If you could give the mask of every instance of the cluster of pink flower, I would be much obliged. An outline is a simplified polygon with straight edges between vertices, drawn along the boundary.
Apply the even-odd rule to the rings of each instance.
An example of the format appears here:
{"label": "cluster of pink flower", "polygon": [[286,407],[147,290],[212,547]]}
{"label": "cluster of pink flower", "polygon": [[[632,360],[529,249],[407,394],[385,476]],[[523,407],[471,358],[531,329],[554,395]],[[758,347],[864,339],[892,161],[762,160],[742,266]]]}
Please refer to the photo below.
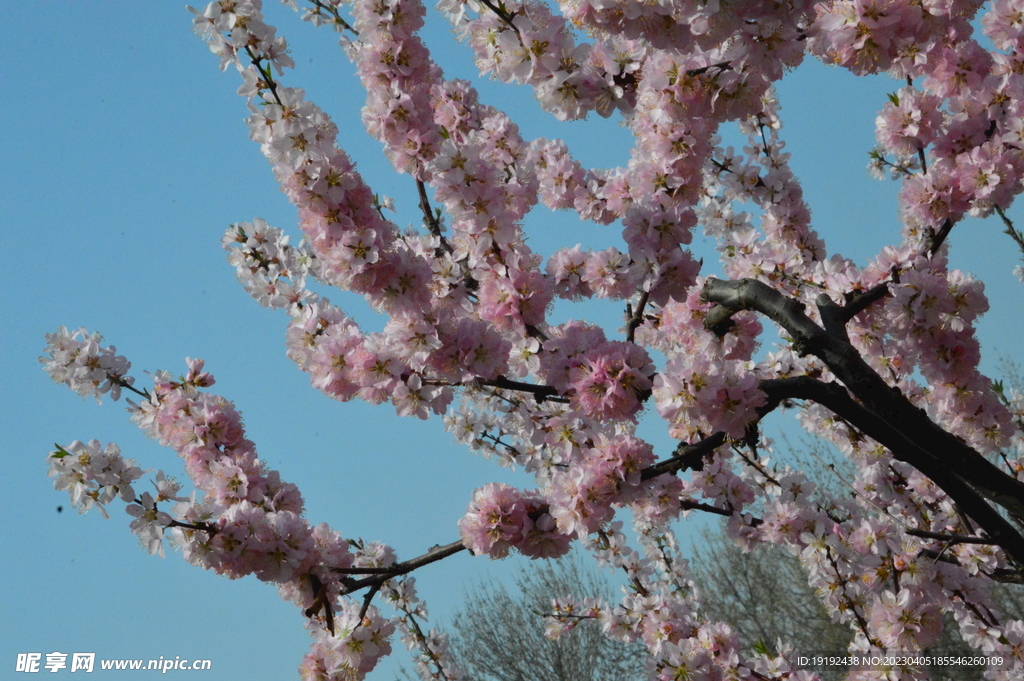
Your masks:
{"label": "cluster of pink flower", "polygon": [[602,44],[577,43],[565,18],[553,15],[547,6],[536,2],[503,2],[500,7],[478,8],[476,16],[470,17],[466,11],[468,2],[443,2],[440,6],[455,26],[459,35],[471,45],[481,74],[491,74],[504,82],[526,84],[532,86],[542,107],[561,120],[583,119],[591,110],[606,118],[617,110],[628,114],[636,103],[636,72],[647,50],[639,41],[615,37]]}
{"label": "cluster of pink flower", "polygon": [[54,382],[63,383],[83,397],[91,396],[101,401],[100,396],[109,392],[112,399],[119,400],[121,388],[132,385],[133,379],[126,375],[131,365],[125,357],[117,354],[115,346],[101,347],[102,337],[98,332],[90,334],[83,328],[70,332],[62,325],[57,332],[46,334],[46,355],[39,359]]}
{"label": "cluster of pink flower", "polygon": [[95,506],[104,517],[109,517],[104,506],[118,497],[127,502],[135,501],[135,493],[132,483],[144,474],[132,461],[123,459],[117,446],[111,443],[102,449],[100,441],[94,440],[86,444],[76,441],[49,454],[47,461],[50,465],[49,476],[55,478],[54,489],[68,491],[72,505],[84,513]]}
{"label": "cluster of pink flower", "polygon": [[424,164],[434,157],[442,140],[440,130],[434,125],[431,92],[441,81],[440,69],[430,60],[429,51],[415,34],[423,25],[424,7],[420,3],[391,0],[387,2],[354,2],[353,9],[359,40],[355,50],[358,73],[367,92],[367,104],[363,111],[363,121],[369,133],[384,144],[389,158],[397,170],[425,179]]}
{"label": "cluster of pink flower", "polygon": [[[112,444],[103,449],[98,441],[73,443],[47,456],[56,489],[68,490],[72,504],[84,512],[95,506],[108,518],[104,505],[119,497],[126,502],[132,529],[152,554],[163,554],[163,536],[168,531],[188,562],[234,579],[253,573],[260,580],[276,584],[283,597],[304,608],[311,617],[324,613],[310,629],[315,640],[301,668],[305,678],[361,678],[391,651],[389,640],[396,624],[380,616],[378,610],[340,597],[346,568],[385,568],[395,563],[393,552],[387,546],[347,540],[324,524],[314,527],[302,516],[303,500],[296,486],[281,481],[277,471],[270,470],[257,458],[254,444],[246,438],[240,415],[226,399],[199,391],[215,382],[200,360],[188,360],[188,374],[176,381],[164,372],[157,373],[154,393],[132,409],[133,418],[143,431],[178,453],[202,498],[179,496],[180,485],[159,471],[154,481],[156,496],[147,491],[139,497],[131,484],[145,474]],[[95,357],[111,356],[114,349],[95,346],[99,335],[90,336],[95,345],[83,351]],[[67,345],[54,337],[53,363]],[[75,388],[80,377],[67,371],[63,382]],[[159,509],[159,502],[174,501],[173,515]],[[410,584],[409,598],[416,597]]]}
{"label": "cluster of pink flower", "polygon": [[699,289],[695,289],[683,302],[671,301],[663,306],[658,337],[651,344],[662,349],[668,359],[666,370],[655,377],[654,395],[659,413],[669,422],[671,436],[683,440],[691,440],[701,432],[723,431],[736,438],[742,438],[747,424],[757,418],[756,408],[764,403],[764,396],[758,388],[759,378],[753,369],[751,358],[761,326],[752,314],[737,315],[730,331],[721,337],[703,327],[705,315],[711,306],[700,299]]}
{"label": "cluster of pink flower", "polygon": [[236,275],[246,291],[263,307],[282,308],[293,314],[307,305],[318,300],[319,296],[305,287],[307,275],[313,274],[314,258],[305,243],[296,247],[289,245],[289,238],[280,230],[269,226],[264,220],[258,218],[252,223],[239,223],[230,227],[222,239],[223,246],[229,251],[228,261],[236,268]]}
{"label": "cluster of pink flower", "polygon": [[[196,29],[222,61],[240,69],[252,133],[298,213],[306,241],[296,247],[262,220],[233,226],[223,238],[242,285],[262,304],[288,311],[287,353],[323,392],[338,400],[390,401],[401,416],[440,414],[458,441],[536,475],[538,490],[524,491],[492,482],[476,491],[459,526],[464,546],[496,559],[514,549],[534,558],[562,555],[576,538],[629,579],[630,591],[620,604],[557,602],[553,634],[584,616],[599,619],[610,637],[644,641],[651,652],[651,678],[812,678],[782,656],[745,655],[729,627],[704,621],[667,524],[694,509],[728,516],[728,530],[742,546],[773,542],[798,553],[834,617],[852,624],[858,651],[919,650],[935,640],[942,612],[953,613],[967,642],[985,652],[1012,646],[1002,679],[1024,667],[1023,623],[1001,620],[986,591],[990,574],[1013,567],[1004,538],[975,536],[950,491],[883,445],[887,428],[865,432],[897,398],[978,458],[1002,452],[1010,487],[1024,470],[1024,397],[1005,394],[982,373],[973,323],[989,307],[980,282],[948,266],[945,238],[965,213],[1004,215],[1024,178],[1024,2],[997,0],[981,24],[1000,52],[988,51],[971,37],[975,0],[838,0],[822,3],[592,1],[563,3],[561,18],[539,3],[446,1],[442,7],[470,43],[482,72],[533,87],[543,108],[562,120],[620,111],[637,141],[626,168],[586,169],[560,141],[522,139],[516,125],[463,81],[445,79],[417,34],[425,12],[419,0],[354,0],[354,39],[346,47],[369,94],[363,120],[397,170],[415,180],[426,232],[400,233],[336,142],[337,126],[300,91],[275,80],[290,63],[285,42],[263,20],[258,0],[221,0],[196,13]],[[339,598],[342,568],[391,566],[395,559],[384,545],[355,545],[301,518],[302,496],[259,462],[231,403],[198,391],[213,381],[195,361],[180,382],[161,374],[135,415],[142,427],[181,454],[203,498],[179,502],[173,521],[156,507],[179,491],[165,481],[137,500],[129,487],[134,473],[110,451],[91,468],[77,443],[51,459],[58,481],[82,506],[130,499],[134,530],[155,551],[168,525],[189,560],[233,577],[255,572],[336,632],[314,626],[317,641],[302,670],[307,678],[361,678],[386,651],[393,627],[417,650],[423,678],[459,678],[443,637],[418,628],[424,609],[409,579],[376,586],[401,614],[395,621]],[[903,240],[863,267],[826,251],[789,163],[772,85],[809,53],[859,74],[885,71],[907,81],[879,114],[873,165],[902,180]],[[856,467],[856,500],[824,498],[798,473],[769,464],[770,448],[755,430],[764,412],[799,398],[803,427],[835,444]],[[127,362],[90,335],[63,330],[48,337],[50,375],[84,395],[131,388]],[[623,243],[600,250],[562,249],[544,260],[527,247],[520,223],[538,203],[605,225],[621,219]],[[711,304],[700,263],[685,249],[698,222],[718,244],[727,277],[761,287],[759,304]],[[625,341],[608,340],[603,329],[585,322],[547,323],[554,296],[628,300]],[[390,318],[382,332],[365,333],[341,310],[305,287],[308,276],[359,293]],[[634,433],[639,414],[649,400],[687,450],[655,469],[654,449]],[[862,417],[857,426],[807,394],[785,393],[803,379]],[[752,309],[772,319],[789,342],[758,360],[754,353],[764,329]],[[304,19],[345,29],[338,2],[317,2]],[[720,146],[717,131],[735,120],[749,140],[741,152]],[[631,508],[643,554],[628,547],[616,513]],[[881,389],[875,413],[845,369]],[[569,23],[592,34],[594,44],[577,44]],[[842,367],[826,358],[842,352],[858,367]],[[451,224],[430,207],[430,191]],[[657,369],[648,348],[665,356]]]}
{"label": "cluster of pink flower", "polygon": [[507,485],[490,483],[474,492],[467,514],[459,523],[460,533],[466,546],[475,553],[488,555],[493,558],[504,558],[512,547],[532,558],[550,558],[564,555],[568,550],[573,533],[561,531],[542,497],[536,493],[524,493]]}

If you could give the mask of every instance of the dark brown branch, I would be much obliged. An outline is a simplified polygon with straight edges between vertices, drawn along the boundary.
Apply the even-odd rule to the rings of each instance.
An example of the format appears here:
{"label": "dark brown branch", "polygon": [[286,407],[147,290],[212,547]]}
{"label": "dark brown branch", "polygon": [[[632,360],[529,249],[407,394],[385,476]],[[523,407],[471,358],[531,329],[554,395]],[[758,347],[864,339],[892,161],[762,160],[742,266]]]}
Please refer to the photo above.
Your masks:
{"label": "dark brown branch", "polygon": [[[728,442],[725,432],[717,432],[693,444],[680,443],[671,458],[655,464],[641,471],[641,480],[648,480],[664,474],[688,470],[702,470],[705,462],[715,450]],[[808,389],[811,383],[819,383],[808,377],[763,380],[758,387],[768,396],[767,402],[757,409],[757,418],[750,426],[750,428],[785,401],[791,399],[811,399]]]}
{"label": "dark brown branch", "polygon": [[816,298],[816,305],[824,327],[829,334],[836,337],[849,342],[849,337],[845,327],[848,321],[845,310],[834,302],[828,294],[822,293]]}
{"label": "dark brown branch", "polygon": [[[845,326],[853,317],[867,309],[872,304],[890,295],[891,285],[900,283],[900,271],[894,268],[889,279],[878,284],[866,291],[858,292],[849,292],[845,294],[846,304],[840,308],[840,314],[838,318]],[[923,255],[930,255],[937,251],[948,236],[955,224],[951,219],[947,219],[943,224],[939,232],[932,235],[923,251]],[[1018,242],[1024,252],[1024,235],[1020,235],[1022,239]],[[709,326],[709,330],[718,331]]]}
{"label": "dark brown branch", "polygon": [[693,444],[680,443],[672,457],[649,467],[641,471],[641,480],[648,480],[667,473],[671,474],[687,470],[702,470],[706,457],[710,456],[716,449],[726,443],[726,435],[722,432],[718,432]]}
{"label": "dark brown branch", "polygon": [[315,574],[309,573],[309,578],[314,598],[312,605],[304,611],[304,615],[309,618],[316,616],[322,609],[324,613],[326,628],[334,636],[333,610],[330,602],[329,593],[320,579]]}
{"label": "dark brown branch", "polygon": [[349,575],[353,574],[372,575],[397,575],[404,574],[399,567],[391,566],[393,567],[360,567],[338,568],[333,568],[332,571],[338,574],[344,574]]}
{"label": "dark brown branch", "polygon": [[948,236],[954,226],[954,222],[949,218],[947,218],[937,233],[932,234],[928,241],[926,255],[931,255],[937,252]]}
{"label": "dark brown branch", "polygon": [[[206,532],[211,538],[217,533],[218,529],[214,526],[207,523],[191,524],[172,519],[170,523],[166,527],[171,528],[175,527]],[[136,503],[141,503],[141,500],[135,500]]]}
{"label": "dark brown branch", "polygon": [[859,403],[834,384],[815,383],[802,386],[805,397],[823,404],[890,449],[896,458],[913,466],[932,479],[982,527],[1015,560],[1024,565],[1024,537],[980,497],[985,497],[1006,509],[1019,522],[1024,521],[1024,484],[1005,474],[960,439],[942,429],[898,390],[889,386],[865,361],[850,343],[825,331],[806,316],[803,304],[758,281],[750,279],[728,282],[709,278],[704,288],[704,298],[733,313],[745,309],[758,311],[782,326],[793,340],[794,349],[802,355],[810,354],[820,359],[850,391]]}
{"label": "dark brown branch", "polygon": [[262,57],[257,57],[250,47],[246,45],[245,51],[249,57],[251,62],[259,71],[264,82],[271,93],[275,101],[280,106],[284,106],[280,98],[277,91],[277,84],[273,77],[270,65],[264,66]]}
{"label": "dark brown branch", "polygon": [[718,63],[692,69],[685,71],[686,76],[692,76],[701,75],[712,69],[719,69],[723,71],[732,69],[731,61],[724,61]]}
{"label": "dark brown branch", "polygon": [[712,332],[720,338],[733,328],[735,323],[731,318],[738,310],[727,307],[723,305],[717,305],[708,310],[705,316],[704,323],[705,328]]}
{"label": "dark brown branch", "polygon": [[502,376],[495,379],[488,379],[476,378],[472,383],[478,387],[492,387],[507,390],[530,393],[534,395],[539,404],[547,400],[558,401],[567,401],[566,399],[559,396],[558,392],[554,387],[534,384],[510,380]]}
{"label": "dark brown branch", "polygon": [[628,342],[634,342],[635,331],[639,327],[643,320],[644,311],[649,299],[649,291],[643,291],[637,303],[635,310],[626,309],[629,316],[627,323],[627,329],[626,338]]}
{"label": "dark brown branch", "polygon": [[[697,510],[725,517],[732,517],[735,512],[705,504],[686,500],[681,500],[681,508],[684,510]],[[760,524],[764,521],[760,519],[754,519],[750,524],[755,526]]]}
{"label": "dark brown branch", "polygon": [[904,531],[910,535],[926,539],[931,539],[945,542],[949,544],[966,544],[995,545],[996,543],[992,539],[985,537],[978,537],[946,534],[915,529],[908,529]]}
{"label": "dark brown branch", "polygon": [[899,283],[899,277],[898,272],[894,272],[890,280],[880,283],[866,291],[848,294],[845,296],[846,302],[842,309],[842,315],[846,324],[858,314],[864,311],[874,303],[888,296],[890,292],[890,285],[893,283]]}
{"label": "dark brown branch", "polygon": [[515,13],[510,13],[500,7],[495,5],[489,0],[481,0],[481,3],[489,9],[514,31],[520,42],[522,45],[522,37],[519,30],[515,25],[513,21],[515,17]]}
{"label": "dark brown branch", "polygon": [[1013,239],[1022,252],[1022,256],[1024,256],[1024,233],[1016,229],[1012,222],[1009,219],[1001,208],[997,207],[996,211],[1006,227],[1005,233]]}
{"label": "dark brown branch", "polygon": [[[386,574],[378,574],[359,580],[349,581],[340,592],[340,595],[347,595],[367,587],[378,587],[388,580],[399,575],[407,574],[421,567],[443,559],[462,551],[466,548],[460,540],[444,546],[435,546],[426,553],[420,556],[390,567]],[[343,573],[344,569],[337,568],[332,571]]]}
{"label": "dark brown branch", "polygon": [[382,583],[378,583],[373,585],[372,585],[365,595],[358,617],[359,623],[361,624],[375,595],[381,590]]}
{"label": "dark brown branch", "polygon": [[990,578],[997,582],[1013,584],[1024,584],[1024,571],[1012,569],[999,568],[994,570],[990,573],[986,573]]}
{"label": "dark brown branch", "polygon": [[[856,402],[842,387],[834,383],[824,383],[808,377],[784,379],[785,384],[779,386],[787,391],[790,399],[809,399],[823,405],[890,450],[895,458],[913,466],[935,482],[983,528],[989,536],[987,543],[998,545],[1024,566],[1024,540],[1017,529],[985,502],[976,488],[950,468],[949,463],[921,446],[916,438],[907,436],[896,427]],[[994,468],[987,460],[977,454],[983,463]]]}

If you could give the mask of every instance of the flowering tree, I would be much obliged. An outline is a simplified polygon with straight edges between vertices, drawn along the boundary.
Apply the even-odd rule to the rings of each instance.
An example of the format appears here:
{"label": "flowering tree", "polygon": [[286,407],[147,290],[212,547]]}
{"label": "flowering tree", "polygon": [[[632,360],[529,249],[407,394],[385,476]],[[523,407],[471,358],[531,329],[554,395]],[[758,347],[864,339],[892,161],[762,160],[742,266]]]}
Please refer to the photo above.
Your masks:
{"label": "flowering tree", "polygon": [[[936,640],[947,612],[996,678],[1018,678],[1024,665],[1024,621],[1005,618],[989,595],[993,581],[1024,582],[1024,398],[981,375],[974,321],[989,308],[981,282],[949,266],[947,236],[965,215],[997,215],[1023,252],[1024,236],[1005,215],[1024,177],[1024,3],[998,0],[981,15],[985,46],[971,26],[983,3],[964,0],[565,2],[558,11],[538,3],[446,0],[440,5],[486,75],[531,87],[542,107],[558,120],[620,115],[636,141],[626,168],[585,169],[559,140],[523,140],[516,125],[463,80],[446,80],[417,34],[425,10],[416,0],[315,0],[303,8],[305,19],[337,30],[368,94],[362,120],[398,172],[412,177],[424,230],[402,232],[384,216],[391,202],[372,192],[338,145],[336,124],[283,77],[291,63],[285,41],[263,21],[258,0],[221,0],[194,14],[196,31],[226,66],[239,68],[251,134],[298,213],[304,239],[297,245],[262,220],[233,225],[222,240],[242,284],[260,304],[288,314],[287,351],[317,389],[340,401],[390,402],[401,416],[441,416],[456,440],[536,475],[536,490],[486,483],[473,494],[455,541],[401,562],[387,544],[356,540],[304,518],[301,492],[260,461],[232,402],[207,390],[215,381],[198,359],[180,376],[158,371],[152,389],[138,387],[126,359],[86,330],[51,333],[44,363],[52,377],[84,395],[137,393],[131,416],[140,428],[181,455],[197,492],[189,493],[158,471],[153,492],[135,491],[143,472],[112,444],[74,442],[49,454],[52,476],[82,510],[125,500],[133,531],[157,554],[168,537],[189,562],[232,578],[255,574],[304,611],[314,643],[299,669],[306,679],[362,679],[390,649],[394,631],[413,649],[423,678],[459,679],[444,637],[421,627],[424,611],[411,572],[463,550],[498,559],[513,550],[535,559],[561,556],[575,540],[625,576],[627,594],[618,602],[557,599],[548,629],[566,633],[583,619],[597,618],[607,636],[648,646],[650,678],[814,678],[783,652],[745,648],[727,625],[706,621],[669,525],[684,513],[723,515],[738,544],[778,543],[798,555],[831,614],[853,630],[852,653],[901,655],[899,664],[853,670],[854,678],[917,678],[912,656]],[[879,114],[872,168],[901,182],[902,237],[865,266],[827,253],[788,164],[772,85],[808,55],[860,75],[884,71],[905,82]],[[801,426],[835,444],[856,467],[855,498],[811,496],[815,486],[798,471],[770,465],[758,422],[782,406],[796,407]],[[624,244],[593,252],[575,246],[542,257],[527,247],[521,221],[539,203],[599,224],[621,223]],[[554,298],[623,300],[627,316],[621,335],[584,321],[550,325],[546,316]],[[390,320],[382,332],[369,333],[307,284],[312,280],[358,293]],[[697,224],[718,242],[727,279],[708,277],[686,247]],[[643,409],[655,409],[679,444],[674,452],[657,452],[634,431]],[[750,140],[741,153],[722,146],[716,132],[734,120]],[[754,355],[768,322],[784,340],[772,353]],[[632,548],[617,513],[630,508],[639,549]]]}

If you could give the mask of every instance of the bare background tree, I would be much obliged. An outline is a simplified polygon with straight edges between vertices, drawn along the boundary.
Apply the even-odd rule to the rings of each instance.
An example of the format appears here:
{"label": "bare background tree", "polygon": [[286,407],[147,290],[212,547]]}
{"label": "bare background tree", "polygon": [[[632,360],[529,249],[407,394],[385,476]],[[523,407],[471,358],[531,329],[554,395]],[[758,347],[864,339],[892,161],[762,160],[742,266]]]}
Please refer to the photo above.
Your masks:
{"label": "bare background tree", "polygon": [[[702,542],[696,542],[691,563],[692,578],[699,591],[701,603],[710,618],[726,622],[736,630],[742,640],[777,653],[777,641],[791,643],[794,655],[821,654],[844,655],[854,634],[848,625],[833,622],[808,580],[800,559],[778,545],[764,544],[747,553],[734,544],[721,527],[713,526],[702,532]],[[833,498],[853,495],[853,488],[848,483],[855,475],[844,458],[820,440],[804,440],[797,447],[784,441],[781,449],[796,467],[807,472],[821,491]],[[933,655],[976,655],[977,651],[964,643],[952,615],[946,614],[941,636],[926,652]],[[1024,617],[1024,585],[993,583],[994,599],[1006,619]],[[984,667],[936,667],[929,670],[932,681],[975,681],[983,678]],[[1016,391],[1024,387],[1019,367],[1005,360],[1001,365],[1007,387]],[[848,670],[828,667],[809,667],[820,673],[824,681],[844,679]]]}
{"label": "bare background tree", "polygon": [[451,646],[455,658],[472,681],[638,681],[646,678],[646,649],[640,644],[625,644],[606,638],[595,621],[585,621],[557,641],[546,638],[541,614],[551,612],[551,600],[559,596],[596,597],[617,600],[615,590],[591,569],[584,568],[573,553],[558,561],[541,561],[520,573],[516,581],[517,590],[511,593],[503,585],[483,584],[469,593],[463,610],[454,617]]}
{"label": "bare background tree", "polygon": [[[850,626],[832,622],[818,597],[807,583],[806,575],[798,559],[779,547],[768,545],[746,554],[721,532],[708,531],[703,534],[705,543],[692,563],[693,578],[700,592],[702,604],[710,617],[727,623],[737,631],[742,641],[749,641],[775,652],[780,639],[792,645],[794,655],[822,654],[844,655],[853,637]],[[933,655],[976,655],[977,651],[967,645],[960,636],[958,627],[951,615],[945,615],[942,635],[925,653]],[[996,586],[996,600],[1006,618],[1020,618],[1024,612],[1024,586],[1000,584]],[[984,667],[934,667],[929,670],[932,681],[973,681],[983,679]],[[846,676],[847,669],[821,667],[806,667],[820,672],[824,681],[838,681]]]}
{"label": "bare background tree", "polygon": [[[585,568],[571,556],[558,561],[546,561],[533,570],[522,570],[512,593],[502,584],[482,584],[469,594],[464,608],[453,620],[451,645],[455,658],[473,681],[632,681],[646,678],[645,666],[646,650],[642,645],[629,645],[605,638],[596,622],[585,622],[556,642],[545,638],[541,613],[550,612],[551,599],[563,595],[615,597],[614,589],[592,570]],[[853,637],[848,625],[833,622],[810,585],[799,559],[778,546],[764,545],[749,553],[744,552],[719,528],[708,528],[696,546],[690,568],[706,614],[733,627],[741,639],[776,652],[779,639],[793,645],[793,654],[844,654]],[[932,655],[971,655],[977,653],[961,639],[955,621],[947,614],[942,635],[928,651]],[[1005,617],[1024,617],[1024,586],[999,584],[996,597]],[[931,668],[932,681],[981,681],[983,668]],[[845,668],[809,667],[821,673],[823,681],[838,681],[848,674]]]}

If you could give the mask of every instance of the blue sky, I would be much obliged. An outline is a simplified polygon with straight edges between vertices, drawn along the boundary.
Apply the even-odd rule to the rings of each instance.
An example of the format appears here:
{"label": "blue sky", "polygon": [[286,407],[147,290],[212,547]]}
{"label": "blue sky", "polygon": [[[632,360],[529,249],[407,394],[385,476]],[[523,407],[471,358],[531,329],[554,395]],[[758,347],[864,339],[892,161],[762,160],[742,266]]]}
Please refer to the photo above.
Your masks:
{"label": "blue sky", "polygon": [[[291,678],[308,644],[299,612],[254,578],[231,582],[188,565],[173,553],[164,560],[148,556],[127,529],[129,517],[115,506],[108,522],[95,513],[79,518],[46,476],[45,456],[54,444],[80,440],[114,441],[141,465],[184,477],[175,454],[150,442],[128,422],[122,403],[95,405],[50,382],[37,362],[45,334],[60,325],[98,330],[133,362],[133,373],[145,385],[143,370],[183,371],[185,356],[202,357],[218,381],[214,390],[237,403],[263,458],[304,491],[310,520],[327,522],[346,535],[388,541],[404,559],[457,537],[456,525],[474,489],[494,479],[528,487],[529,481],[470,454],[446,436],[439,420],[398,419],[389,405],[339,404],[319,395],[283,353],[284,315],[258,307],[237,284],[218,243],[227,224],[261,217],[297,236],[294,211],[279,190],[257,146],[248,140],[236,72],[220,73],[216,59],[190,31],[190,16],[178,2],[25,3],[0,3],[6,58],[0,82],[8,99],[0,141],[0,223],[2,227],[0,323],[0,419],[7,484],[0,501],[0,667],[7,678],[18,652],[95,652],[99,658],[211,658],[216,680]],[[786,138],[816,222],[830,249],[862,262],[898,238],[894,184],[872,181],[865,172],[877,110],[899,84],[884,78],[862,79],[809,62],[779,87]],[[393,174],[358,121],[363,95],[331,32],[304,24],[289,9],[267,4],[268,21],[290,40],[297,68],[283,77],[332,115],[342,132],[339,138],[375,191],[395,197],[399,224],[417,223],[415,187],[409,178]],[[1024,334],[1020,284],[1011,275],[1019,257],[995,220],[963,222],[951,236],[954,264],[985,279],[993,310],[979,324],[987,369],[994,373],[999,356],[1020,357],[1019,340]],[[479,82],[482,99],[508,110],[526,137],[562,137],[585,166],[625,165],[631,140],[614,119],[562,125],[540,112],[526,88]],[[519,564],[513,559],[497,563],[460,554],[419,574],[421,593],[441,621],[458,605],[466,581],[507,578]],[[527,225],[533,247],[544,254],[561,245],[617,246],[614,228],[581,224],[574,216],[538,210]],[[426,39],[449,77],[474,77],[467,51],[450,40],[446,26],[433,15]],[[581,310],[559,305],[553,319],[597,315],[614,334],[619,307],[594,302]],[[331,297],[371,330],[382,325],[359,299],[331,293]],[[673,447],[656,421],[643,426],[662,454]],[[711,263],[714,251],[698,236],[694,247]],[[369,678],[392,679],[396,664],[388,663]]]}

